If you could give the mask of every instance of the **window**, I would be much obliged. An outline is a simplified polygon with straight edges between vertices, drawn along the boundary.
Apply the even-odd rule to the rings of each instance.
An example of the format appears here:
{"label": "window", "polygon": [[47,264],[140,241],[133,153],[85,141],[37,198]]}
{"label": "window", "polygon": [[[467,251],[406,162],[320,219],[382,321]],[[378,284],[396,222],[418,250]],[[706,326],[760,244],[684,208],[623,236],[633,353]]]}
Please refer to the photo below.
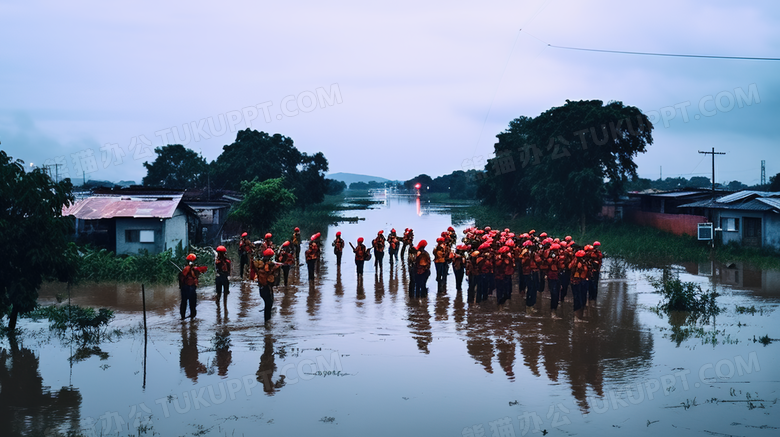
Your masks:
{"label": "window", "polygon": [[738,218],[721,218],[721,228],[725,231],[739,231],[739,223],[740,219]]}
{"label": "window", "polygon": [[125,230],[125,242],[130,243],[154,243],[154,230]]}

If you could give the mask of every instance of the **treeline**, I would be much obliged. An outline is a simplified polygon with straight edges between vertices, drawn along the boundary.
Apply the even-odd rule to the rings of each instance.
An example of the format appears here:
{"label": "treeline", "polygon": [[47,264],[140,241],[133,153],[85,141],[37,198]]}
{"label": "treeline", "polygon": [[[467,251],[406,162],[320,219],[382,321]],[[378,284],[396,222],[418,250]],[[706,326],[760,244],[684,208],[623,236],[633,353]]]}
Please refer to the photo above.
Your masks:
{"label": "treeline", "polygon": [[175,144],[155,148],[156,158],[152,163],[144,162],[144,166],[147,170],[147,176],[143,178],[143,185],[171,189],[201,189],[246,191],[252,188],[244,182],[261,182],[277,178],[282,180],[282,187],[294,195],[293,205],[301,207],[322,202],[326,194],[337,194],[345,188],[345,184],[325,178],[325,174],[328,170],[328,161],[321,151],[311,155],[297,150],[291,138],[278,134],[271,135],[261,131],[247,129],[238,132],[235,141],[231,144],[223,146],[222,153],[210,163],[196,152],[181,145]]}
{"label": "treeline", "polygon": [[[664,190],[673,190],[693,188],[711,188],[712,186],[710,178],[699,176],[695,176],[690,179],[684,177],[680,177],[651,180],[646,178],[637,178],[632,180],[626,184],[626,191],[631,192],[651,189]],[[775,191],[780,188],[780,179],[775,190],[771,188],[771,183],[776,177],[770,178],[770,184],[749,186],[739,181],[732,181],[726,184],[716,183],[715,188],[732,191],[738,191],[748,189],[763,191]]]}

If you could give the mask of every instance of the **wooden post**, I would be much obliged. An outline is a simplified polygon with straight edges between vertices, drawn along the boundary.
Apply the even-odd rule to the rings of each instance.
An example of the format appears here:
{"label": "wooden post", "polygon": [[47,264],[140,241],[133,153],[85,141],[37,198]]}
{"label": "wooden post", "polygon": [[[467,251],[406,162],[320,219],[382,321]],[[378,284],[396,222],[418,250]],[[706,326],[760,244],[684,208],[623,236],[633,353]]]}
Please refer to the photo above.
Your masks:
{"label": "wooden post", "polygon": [[142,286],[142,302],[143,314],[144,336],[144,348],[143,371],[143,389],[145,389],[146,379],[146,374],[147,352],[147,344],[148,340],[147,333],[147,320],[146,316],[145,293],[145,288],[143,283]]}

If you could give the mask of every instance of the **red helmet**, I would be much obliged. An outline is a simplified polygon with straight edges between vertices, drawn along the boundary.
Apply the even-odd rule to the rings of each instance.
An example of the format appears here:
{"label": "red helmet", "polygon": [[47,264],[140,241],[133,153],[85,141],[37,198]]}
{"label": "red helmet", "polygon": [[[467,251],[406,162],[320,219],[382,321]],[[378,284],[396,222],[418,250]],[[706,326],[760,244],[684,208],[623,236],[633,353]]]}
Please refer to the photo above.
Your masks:
{"label": "red helmet", "polygon": [[421,240],[418,244],[417,248],[415,249],[420,250],[426,247],[427,245],[427,241],[425,240]]}
{"label": "red helmet", "polygon": [[294,230],[295,232],[299,232],[301,230],[297,227],[295,227]]}
{"label": "red helmet", "polygon": [[561,246],[557,243],[553,243],[550,248],[555,250],[560,249]]}
{"label": "red helmet", "polygon": [[269,256],[273,256],[274,254],[274,250],[269,248],[264,250],[263,255],[264,256],[268,257]]}
{"label": "red helmet", "polygon": [[560,243],[560,239],[558,238],[556,238],[552,241],[555,243]]}
{"label": "red helmet", "polygon": [[217,252],[225,252],[228,250],[223,246],[218,246],[216,249]]}
{"label": "red helmet", "polygon": [[502,246],[498,251],[498,253],[506,253],[510,251],[511,250],[510,247],[506,246]]}
{"label": "red helmet", "polygon": [[583,250],[578,250],[575,254],[576,257],[584,257],[585,255],[585,251]]}
{"label": "red helmet", "polygon": [[363,243],[364,239],[363,237],[359,237],[357,240],[358,243]]}
{"label": "red helmet", "polygon": [[266,233],[264,238],[267,239],[272,239],[272,234],[270,233]]}
{"label": "red helmet", "polygon": [[378,236],[380,234],[383,234],[384,231],[383,230],[379,230],[378,232]]}
{"label": "red helmet", "polygon": [[189,261],[195,261],[196,259],[196,255],[191,253],[192,254],[188,254],[186,258],[188,262]]}
{"label": "red helmet", "polygon": [[341,232],[339,231],[337,231],[336,236],[341,236]]}
{"label": "red helmet", "polygon": [[490,243],[486,242],[484,243],[482,243],[478,248],[478,250],[482,250],[489,249],[490,247]]}
{"label": "red helmet", "polygon": [[310,239],[311,241],[315,241],[317,239],[317,235],[315,234],[311,236]]}
{"label": "red helmet", "polygon": [[290,243],[289,241],[285,241],[282,245],[282,247],[287,247],[291,244]]}
{"label": "red helmet", "polygon": [[534,245],[533,244],[530,240],[526,240],[522,245],[525,247],[530,246]]}
{"label": "red helmet", "polygon": [[545,238],[549,235],[545,232],[542,232],[539,237],[541,238]]}
{"label": "red helmet", "polygon": [[444,242],[444,238],[442,237],[438,237],[437,239],[436,237],[436,242],[439,243],[440,243]]}
{"label": "red helmet", "polygon": [[510,239],[511,240],[506,241],[505,245],[508,247],[514,247],[515,245],[515,241]]}
{"label": "red helmet", "polygon": [[248,235],[249,234],[245,232],[243,233],[242,233],[241,237],[247,237]]}
{"label": "red helmet", "polygon": [[601,243],[597,241],[593,243],[594,248],[595,247],[599,247],[601,244]]}
{"label": "red helmet", "polygon": [[454,229],[451,225],[447,230],[451,232],[455,230]]}
{"label": "red helmet", "polygon": [[396,232],[395,228],[392,228],[391,231],[391,233],[396,233]]}
{"label": "red helmet", "polygon": [[529,231],[528,234],[531,235],[535,233],[536,231],[533,229]]}
{"label": "red helmet", "polygon": [[487,226],[483,229],[487,232],[491,231],[492,228],[489,226]]}
{"label": "red helmet", "polygon": [[565,241],[571,241],[572,239],[572,237],[571,236],[567,236],[563,239],[565,239]]}

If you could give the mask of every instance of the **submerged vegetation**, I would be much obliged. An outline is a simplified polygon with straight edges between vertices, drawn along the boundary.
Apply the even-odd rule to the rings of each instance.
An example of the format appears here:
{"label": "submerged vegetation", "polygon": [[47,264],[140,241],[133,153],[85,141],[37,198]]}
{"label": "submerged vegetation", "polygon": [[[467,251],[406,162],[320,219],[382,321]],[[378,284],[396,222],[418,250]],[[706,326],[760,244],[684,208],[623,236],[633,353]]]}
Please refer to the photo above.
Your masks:
{"label": "submerged vegetation", "polygon": [[104,308],[98,310],[88,307],[84,308],[76,305],[53,306],[39,307],[31,312],[25,314],[23,317],[37,320],[45,318],[49,320],[51,329],[60,333],[70,330],[75,333],[77,339],[83,343],[95,343],[100,341],[114,315],[112,310]]}

